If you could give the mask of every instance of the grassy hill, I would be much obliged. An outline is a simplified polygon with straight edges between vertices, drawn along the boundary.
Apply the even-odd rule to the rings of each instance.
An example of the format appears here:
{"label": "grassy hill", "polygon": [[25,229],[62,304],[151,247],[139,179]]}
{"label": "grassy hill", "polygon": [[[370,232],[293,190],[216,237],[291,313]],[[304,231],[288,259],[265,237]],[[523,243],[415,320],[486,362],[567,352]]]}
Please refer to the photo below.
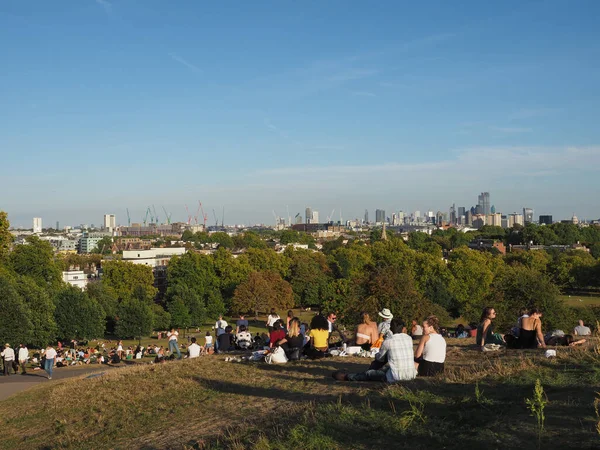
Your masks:
{"label": "grassy hill", "polygon": [[0,403],[0,448],[147,449],[178,448],[268,449],[473,448],[497,449],[538,447],[538,423],[526,407],[525,398],[532,398],[535,381],[540,379],[547,397],[545,429],[539,435],[539,447],[590,449],[600,446],[599,416],[594,407],[594,399],[600,399],[600,355],[594,343],[582,349],[558,349],[558,359],[547,360],[541,352],[506,351],[482,354],[470,348],[464,340],[449,340],[447,371],[442,378],[423,379],[392,386],[375,383],[339,383],[329,376],[336,369],[362,371],[370,361],[362,358],[333,358],[277,366],[260,363],[226,363],[223,356],[212,356],[157,365],[137,365],[108,372],[101,376],[44,383]]}

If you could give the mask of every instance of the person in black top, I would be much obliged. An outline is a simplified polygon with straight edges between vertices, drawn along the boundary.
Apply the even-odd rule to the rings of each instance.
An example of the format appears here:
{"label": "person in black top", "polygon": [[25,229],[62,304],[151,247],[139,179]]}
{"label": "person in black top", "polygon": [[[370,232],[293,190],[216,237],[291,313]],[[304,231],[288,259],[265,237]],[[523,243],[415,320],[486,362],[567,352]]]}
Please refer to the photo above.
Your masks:
{"label": "person in black top", "polygon": [[300,320],[294,317],[290,321],[288,332],[284,338],[275,343],[283,348],[289,360],[298,360],[300,357],[302,347],[303,349],[304,337],[300,332]]}
{"label": "person in black top", "polygon": [[233,328],[229,325],[225,328],[225,332],[217,337],[218,343],[218,353],[226,352],[230,351],[235,350],[235,344],[234,337],[232,333]]}

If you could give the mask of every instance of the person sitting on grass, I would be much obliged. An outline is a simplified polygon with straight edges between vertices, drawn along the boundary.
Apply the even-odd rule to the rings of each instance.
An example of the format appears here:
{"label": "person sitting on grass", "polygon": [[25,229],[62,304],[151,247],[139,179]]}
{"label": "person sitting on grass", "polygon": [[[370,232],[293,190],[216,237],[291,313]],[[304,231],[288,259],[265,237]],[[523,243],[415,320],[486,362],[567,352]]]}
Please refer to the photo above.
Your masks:
{"label": "person sitting on grass", "polygon": [[355,335],[355,341],[356,345],[367,351],[371,349],[372,344],[376,342],[379,336],[377,326],[375,322],[370,319],[370,315],[366,312],[362,312],[361,315],[361,323],[357,327]]}
{"label": "person sitting on grass", "polygon": [[390,326],[392,337],[384,340],[374,362],[367,371],[358,373],[346,373],[341,371],[337,371],[332,374],[333,378],[339,381],[376,381],[393,383],[394,382],[406,380],[413,380],[417,374],[414,361],[413,343],[412,339],[406,332],[405,324],[400,319],[392,319]]}
{"label": "person sitting on grass", "polygon": [[276,344],[276,343],[285,338],[285,331],[283,328],[283,323],[281,319],[277,319],[273,324],[272,329],[269,336],[269,341],[270,343],[269,345],[272,349]]}
{"label": "person sitting on grass", "polygon": [[424,331],[421,325],[420,326],[417,320],[413,320],[412,322],[411,331],[411,336],[414,338],[419,338],[423,336],[424,332]]}
{"label": "person sitting on grass", "polygon": [[187,350],[188,356],[188,358],[194,358],[199,357],[201,352],[201,347],[195,342],[197,341],[196,337],[192,337],[191,339],[191,343],[188,348]]}
{"label": "person sitting on grass", "polygon": [[238,332],[236,336],[236,341],[238,349],[246,350],[252,346],[252,337],[251,333],[247,331],[247,327],[245,325],[241,325]]}
{"label": "person sitting on grass", "polygon": [[233,328],[229,325],[225,328],[225,332],[218,337],[218,353],[228,352],[234,350],[235,350],[235,345],[234,338],[232,332]]}
{"label": "person sitting on grass", "polygon": [[494,308],[490,307],[485,307],[482,312],[481,321],[477,328],[476,341],[477,346],[484,352],[486,349],[485,345],[489,344],[504,345],[506,344],[502,336],[494,332],[493,320],[496,318],[496,312]]}
{"label": "person sitting on grass", "polygon": [[578,322],[578,326],[575,327],[573,331],[574,331],[573,335],[584,336],[590,336],[591,332],[590,328],[584,325],[584,321],[583,320],[579,320]]}
{"label": "person sitting on grass", "polygon": [[311,321],[309,334],[310,340],[305,347],[305,354],[311,359],[318,359],[323,358],[328,350],[329,328],[329,323],[323,315],[318,314],[314,316]]}
{"label": "person sitting on grass", "polygon": [[535,349],[539,346],[545,348],[545,342],[542,330],[542,325],[541,321],[542,313],[538,308],[532,308],[528,317],[522,319],[521,324],[521,328],[519,332],[518,347],[522,349]]}
{"label": "person sitting on grass", "polygon": [[288,331],[285,337],[277,342],[276,345],[281,346],[289,360],[299,360],[302,351],[304,340],[304,336],[300,332],[300,320],[294,316],[290,322]]}
{"label": "person sitting on grass", "polygon": [[446,342],[443,336],[439,333],[440,329],[439,320],[436,316],[429,316],[423,323],[423,335],[415,352],[415,365],[419,376],[433,376],[444,371],[444,364],[446,356]]}
{"label": "person sitting on grass", "polygon": [[123,353],[121,352],[115,351],[111,351],[109,355],[108,365],[115,365],[120,364],[121,360],[119,353]]}

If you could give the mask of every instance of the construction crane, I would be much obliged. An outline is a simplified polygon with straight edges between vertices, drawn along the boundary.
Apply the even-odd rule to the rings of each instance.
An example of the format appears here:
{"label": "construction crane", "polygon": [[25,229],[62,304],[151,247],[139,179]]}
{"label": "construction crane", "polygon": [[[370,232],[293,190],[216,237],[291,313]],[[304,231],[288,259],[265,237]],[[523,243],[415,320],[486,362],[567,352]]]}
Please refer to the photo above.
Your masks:
{"label": "construction crane", "polygon": [[146,226],[148,217],[149,212],[150,214],[150,210],[148,207],[146,211],[145,218],[144,217],[143,222],[144,226]]}
{"label": "construction crane", "polygon": [[279,218],[274,210],[273,209],[272,213],[274,217],[275,221],[275,225],[276,227],[278,226]]}
{"label": "construction crane", "polygon": [[156,210],[154,205],[152,205],[152,206],[153,209],[155,222],[158,226],[159,222],[159,218],[156,212]]}
{"label": "construction crane", "polygon": [[188,219],[187,220],[187,224],[190,225],[191,223],[192,217],[189,212],[189,210],[187,205],[188,204],[184,205],[186,210]]}
{"label": "construction crane", "polygon": [[199,205],[197,209],[196,213],[194,217],[195,224],[198,225],[198,219],[200,212],[200,203],[199,201]]}
{"label": "construction crane", "polygon": [[213,207],[213,214],[215,221],[215,227],[218,227],[218,219],[216,215],[216,213]]}
{"label": "construction crane", "polygon": [[128,208],[126,208],[128,220],[128,227],[132,226],[131,225],[130,214]]}
{"label": "construction crane", "polygon": [[164,206],[162,208],[165,214],[166,220],[167,220],[167,224],[171,224],[171,213],[168,213]]}
{"label": "construction crane", "polygon": [[287,217],[287,225],[290,226],[291,226],[291,218],[288,205],[286,205]]}
{"label": "construction crane", "polygon": [[332,221],[333,219],[333,215],[335,211],[335,207],[331,212],[329,216],[327,217],[327,221],[328,223]]}
{"label": "construction crane", "polygon": [[149,207],[151,206],[148,206],[147,211],[149,212],[150,216],[150,224],[153,224],[154,222],[154,216],[151,208]]}
{"label": "construction crane", "polygon": [[206,224],[208,216],[204,211],[201,202],[199,202],[200,209],[202,214],[204,227],[206,230]]}
{"label": "construction crane", "polygon": [[222,214],[222,219],[221,226],[224,227],[224,221],[225,209],[223,205]]}

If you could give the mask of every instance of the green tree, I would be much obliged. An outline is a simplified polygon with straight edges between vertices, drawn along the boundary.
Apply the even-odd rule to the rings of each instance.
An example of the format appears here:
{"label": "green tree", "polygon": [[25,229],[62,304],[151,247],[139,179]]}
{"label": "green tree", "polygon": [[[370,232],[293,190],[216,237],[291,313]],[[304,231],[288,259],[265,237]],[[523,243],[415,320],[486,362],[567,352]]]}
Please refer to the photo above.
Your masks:
{"label": "green tree", "polygon": [[130,298],[122,301],[117,308],[117,318],[115,328],[115,332],[118,337],[123,339],[139,337],[150,334],[153,328],[154,315],[152,307],[146,302],[135,298]]}
{"label": "green tree", "polygon": [[171,316],[171,326],[175,328],[187,328],[191,325],[191,320],[188,308],[186,306],[182,300],[177,298],[168,303],[168,310]]}
{"label": "green tree", "polygon": [[284,253],[291,258],[290,273],[288,278],[293,290],[296,306],[316,306],[321,304],[323,299],[322,294],[328,284],[330,271],[325,256],[320,253],[314,253],[308,250],[293,250],[289,249]]}
{"label": "green tree", "polygon": [[24,276],[19,276],[16,285],[16,289],[22,298],[29,312],[29,317],[31,321],[31,331],[28,343],[36,347],[42,348],[54,340],[57,330],[56,323],[54,317],[55,305],[47,291],[39,286],[31,279]]}
{"label": "green tree", "polygon": [[103,336],[105,328],[105,313],[97,301],[93,300],[78,288],[71,286],[66,286],[58,293],[57,297],[55,313],[55,318],[58,329],[58,336],[62,339],[91,339]]}
{"label": "green tree", "polygon": [[522,265],[538,271],[544,274],[547,270],[548,266],[552,259],[548,253],[543,250],[513,250],[505,256],[505,262],[509,265]]}
{"label": "green tree", "polygon": [[151,306],[154,318],[153,325],[153,330],[160,331],[169,329],[171,324],[171,317],[170,313],[165,310],[161,305],[155,303]]}
{"label": "green tree", "polygon": [[250,313],[254,311],[256,318],[260,312],[268,312],[271,308],[280,309],[287,309],[292,307],[294,303],[292,289],[289,283],[282,279],[278,273],[269,271],[260,272],[256,271],[250,274],[247,280],[240,284],[235,291],[233,301],[233,310],[238,313]]}
{"label": "green tree", "polygon": [[156,295],[158,291],[154,286],[154,276],[151,267],[127,262],[113,260],[115,261],[106,261],[103,265],[103,271],[102,282],[108,288],[112,289],[120,300],[132,298],[136,289],[143,289],[146,297],[153,299]]}
{"label": "green tree", "polygon": [[226,233],[224,232],[216,232],[212,234],[211,235],[211,242],[216,243],[221,247],[228,249],[232,249],[234,247],[234,243],[232,238]]}
{"label": "green tree", "polygon": [[106,236],[101,239],[98,242],[96,246],[92,251],[92,253],[100,254],[104,255],[108,255],[112,253],[112,249],[113,241],[112,237]]}
{"label": "green tree", "polygon": [[10,224],[7,213],[3,211],[0,211],[0,262],[4,259],[7,254],[14,239],[12,235],[9,230]]}
{"label": "green tree", "polygon": [[20,343],[29,344],[32,338],[32,333],[33,325],[31,319],[31,312],[23,299],[19,294],[15,286],[15,280],[4,271],[0,271],[0,341],[2,344],[7,343],[11,343],[13,347]]}
{"label": "green tree", "polygon": [[223,248],[219,248],[213,255],[212,259],[215,276],[215,280],[212,286],[218,286],[221,294],[221,301],[226,300],[226,304],[230,304],[235,288],[242,282],[247,279],[248,275],[252,270],[249,260],[248,255],[242,253],[238,258],[234,258],[231,252]]}
{"label": "green tree", "polygon": [[9,256],[9,266],[18,274],[32,278],[38,285],[54,293],[60,289],[63,284],[62,279],[62,275],[59,266],[55,263],[52,246],[48,242],[40,240],[37,236],[30,236],[26,238],[27,244],[16,246]]}
{"label": "green tree", "polygon": [[205,303],[204,299],[200,298],[196,291],[184,284],[178,284],[170,292],[171,301],[181,300],[189,312],[190,320],[190,325],[195,326],[200,326],[206,321],[207,315]]}
{"label": "green tree", "polygon": [[87,295],[100,304],[106,315],[108,317],[114,318],[117,313],[117,309],[119,301],[116,292],[109,286],[105,285],[103,281],[99,280],[97,281],[93,281],[87,284],[86,291]]}
{"label": "green tree", "polygon": [[247,231],[247,232],[234,236],[233,241],[235,248],[242,248],[251,249],[249,248],[263,249],[267,248],[266,242],[256,233],[251,231]]}
{"label": "green tree", "polygon": [[271,249],[267,249],[249,248],[245,254],[252,270],[259,271],[270,271],[278,273],[283,277],[287,277],[289,270],[290,260],[286,257],[277,253]]}

